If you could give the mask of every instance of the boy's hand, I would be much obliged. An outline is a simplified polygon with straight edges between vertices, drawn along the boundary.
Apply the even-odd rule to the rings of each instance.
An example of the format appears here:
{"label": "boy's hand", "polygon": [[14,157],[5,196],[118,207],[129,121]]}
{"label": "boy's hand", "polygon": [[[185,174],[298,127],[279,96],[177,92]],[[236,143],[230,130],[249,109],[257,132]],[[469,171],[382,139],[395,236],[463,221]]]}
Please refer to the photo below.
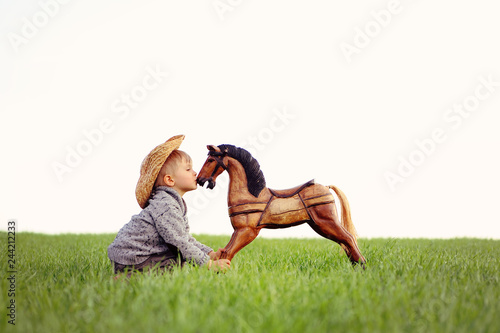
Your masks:
{"label": "boy's hand", "polygon": [[227,259],[220,259],[218,260],[209,260],[207,264],[209,270],[212,270],[217,272],[221,271],[224,272],[230,269],[230,261]]}
{"label": "boy's hand", "polygon": [[223,248],[219,248],[217,252],[210,251],[212,252],[208,253],[209,257],[210,255],[210,259],[215,261],[216,260],[220,259],[221,256],[224,251],[224,249]]}

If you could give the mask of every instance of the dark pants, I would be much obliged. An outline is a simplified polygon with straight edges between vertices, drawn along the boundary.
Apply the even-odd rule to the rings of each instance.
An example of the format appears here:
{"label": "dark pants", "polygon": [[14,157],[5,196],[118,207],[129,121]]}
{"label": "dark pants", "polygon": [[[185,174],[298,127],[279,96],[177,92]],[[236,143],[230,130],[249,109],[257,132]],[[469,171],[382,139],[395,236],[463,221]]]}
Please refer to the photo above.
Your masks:
{"label": "dark pants", "polygon": [[141,272],[151,270],[157,270],[161,272],[170,271],[175,267],[182,267],[186,262],[179,257],[172,257],[171,255],[163,254],[156,254],[150,256],[143,262],[139,264],[135,265],[124,265],[114,262],[113,261],[114,270],[115,274],[122,273],[126,271],[128,272],[127,276],[129,277],[135,272]]}

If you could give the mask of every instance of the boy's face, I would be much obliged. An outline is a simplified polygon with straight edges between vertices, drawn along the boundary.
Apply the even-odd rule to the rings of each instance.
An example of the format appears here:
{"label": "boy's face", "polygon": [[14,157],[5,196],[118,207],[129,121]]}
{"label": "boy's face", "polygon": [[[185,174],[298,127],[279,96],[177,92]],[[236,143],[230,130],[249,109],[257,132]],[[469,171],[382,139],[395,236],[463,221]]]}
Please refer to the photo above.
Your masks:
{"label": "boy's face", "polygon": [[173,187],[182,197],[184,193],[189,191],[197,189],[197,181],[196,183],[197,173],[192,169],[192,164],[183,159],[179,164],[177,168],[171,177],[174,182]]}

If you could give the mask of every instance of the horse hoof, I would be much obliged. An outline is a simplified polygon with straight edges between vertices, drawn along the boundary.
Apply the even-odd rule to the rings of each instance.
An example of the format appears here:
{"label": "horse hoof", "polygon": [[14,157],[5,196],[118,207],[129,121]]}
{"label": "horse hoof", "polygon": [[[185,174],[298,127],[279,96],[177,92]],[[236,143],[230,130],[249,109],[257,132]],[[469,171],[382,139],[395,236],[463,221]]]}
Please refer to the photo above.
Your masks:
{"label": "horse hoof", "polygon": [[353,267],[357,267],[358,265],[362,267],[363,270],[366,270],[366,267],[365,262],[361,261],[359,262],[353,261],[352,263]]}

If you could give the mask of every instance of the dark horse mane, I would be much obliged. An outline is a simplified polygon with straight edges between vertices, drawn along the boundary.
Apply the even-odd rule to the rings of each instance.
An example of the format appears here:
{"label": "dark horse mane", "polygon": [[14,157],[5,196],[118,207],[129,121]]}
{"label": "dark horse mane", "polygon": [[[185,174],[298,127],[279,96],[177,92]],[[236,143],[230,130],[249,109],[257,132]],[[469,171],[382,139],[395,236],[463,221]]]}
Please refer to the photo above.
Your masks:
{"label": "dark horse mane", "polygon": [[218,147],[222,152],[235,159],[241,163],[245,171],[247,179],[247,186],[249,191],[253,196],[258,197],[261,191],[266,187],[266,183],[265,178],[260,168],[260,165],[256,159],[246,150],[242,148],[236,147],[232,145],[223,144],[218,146]]}

